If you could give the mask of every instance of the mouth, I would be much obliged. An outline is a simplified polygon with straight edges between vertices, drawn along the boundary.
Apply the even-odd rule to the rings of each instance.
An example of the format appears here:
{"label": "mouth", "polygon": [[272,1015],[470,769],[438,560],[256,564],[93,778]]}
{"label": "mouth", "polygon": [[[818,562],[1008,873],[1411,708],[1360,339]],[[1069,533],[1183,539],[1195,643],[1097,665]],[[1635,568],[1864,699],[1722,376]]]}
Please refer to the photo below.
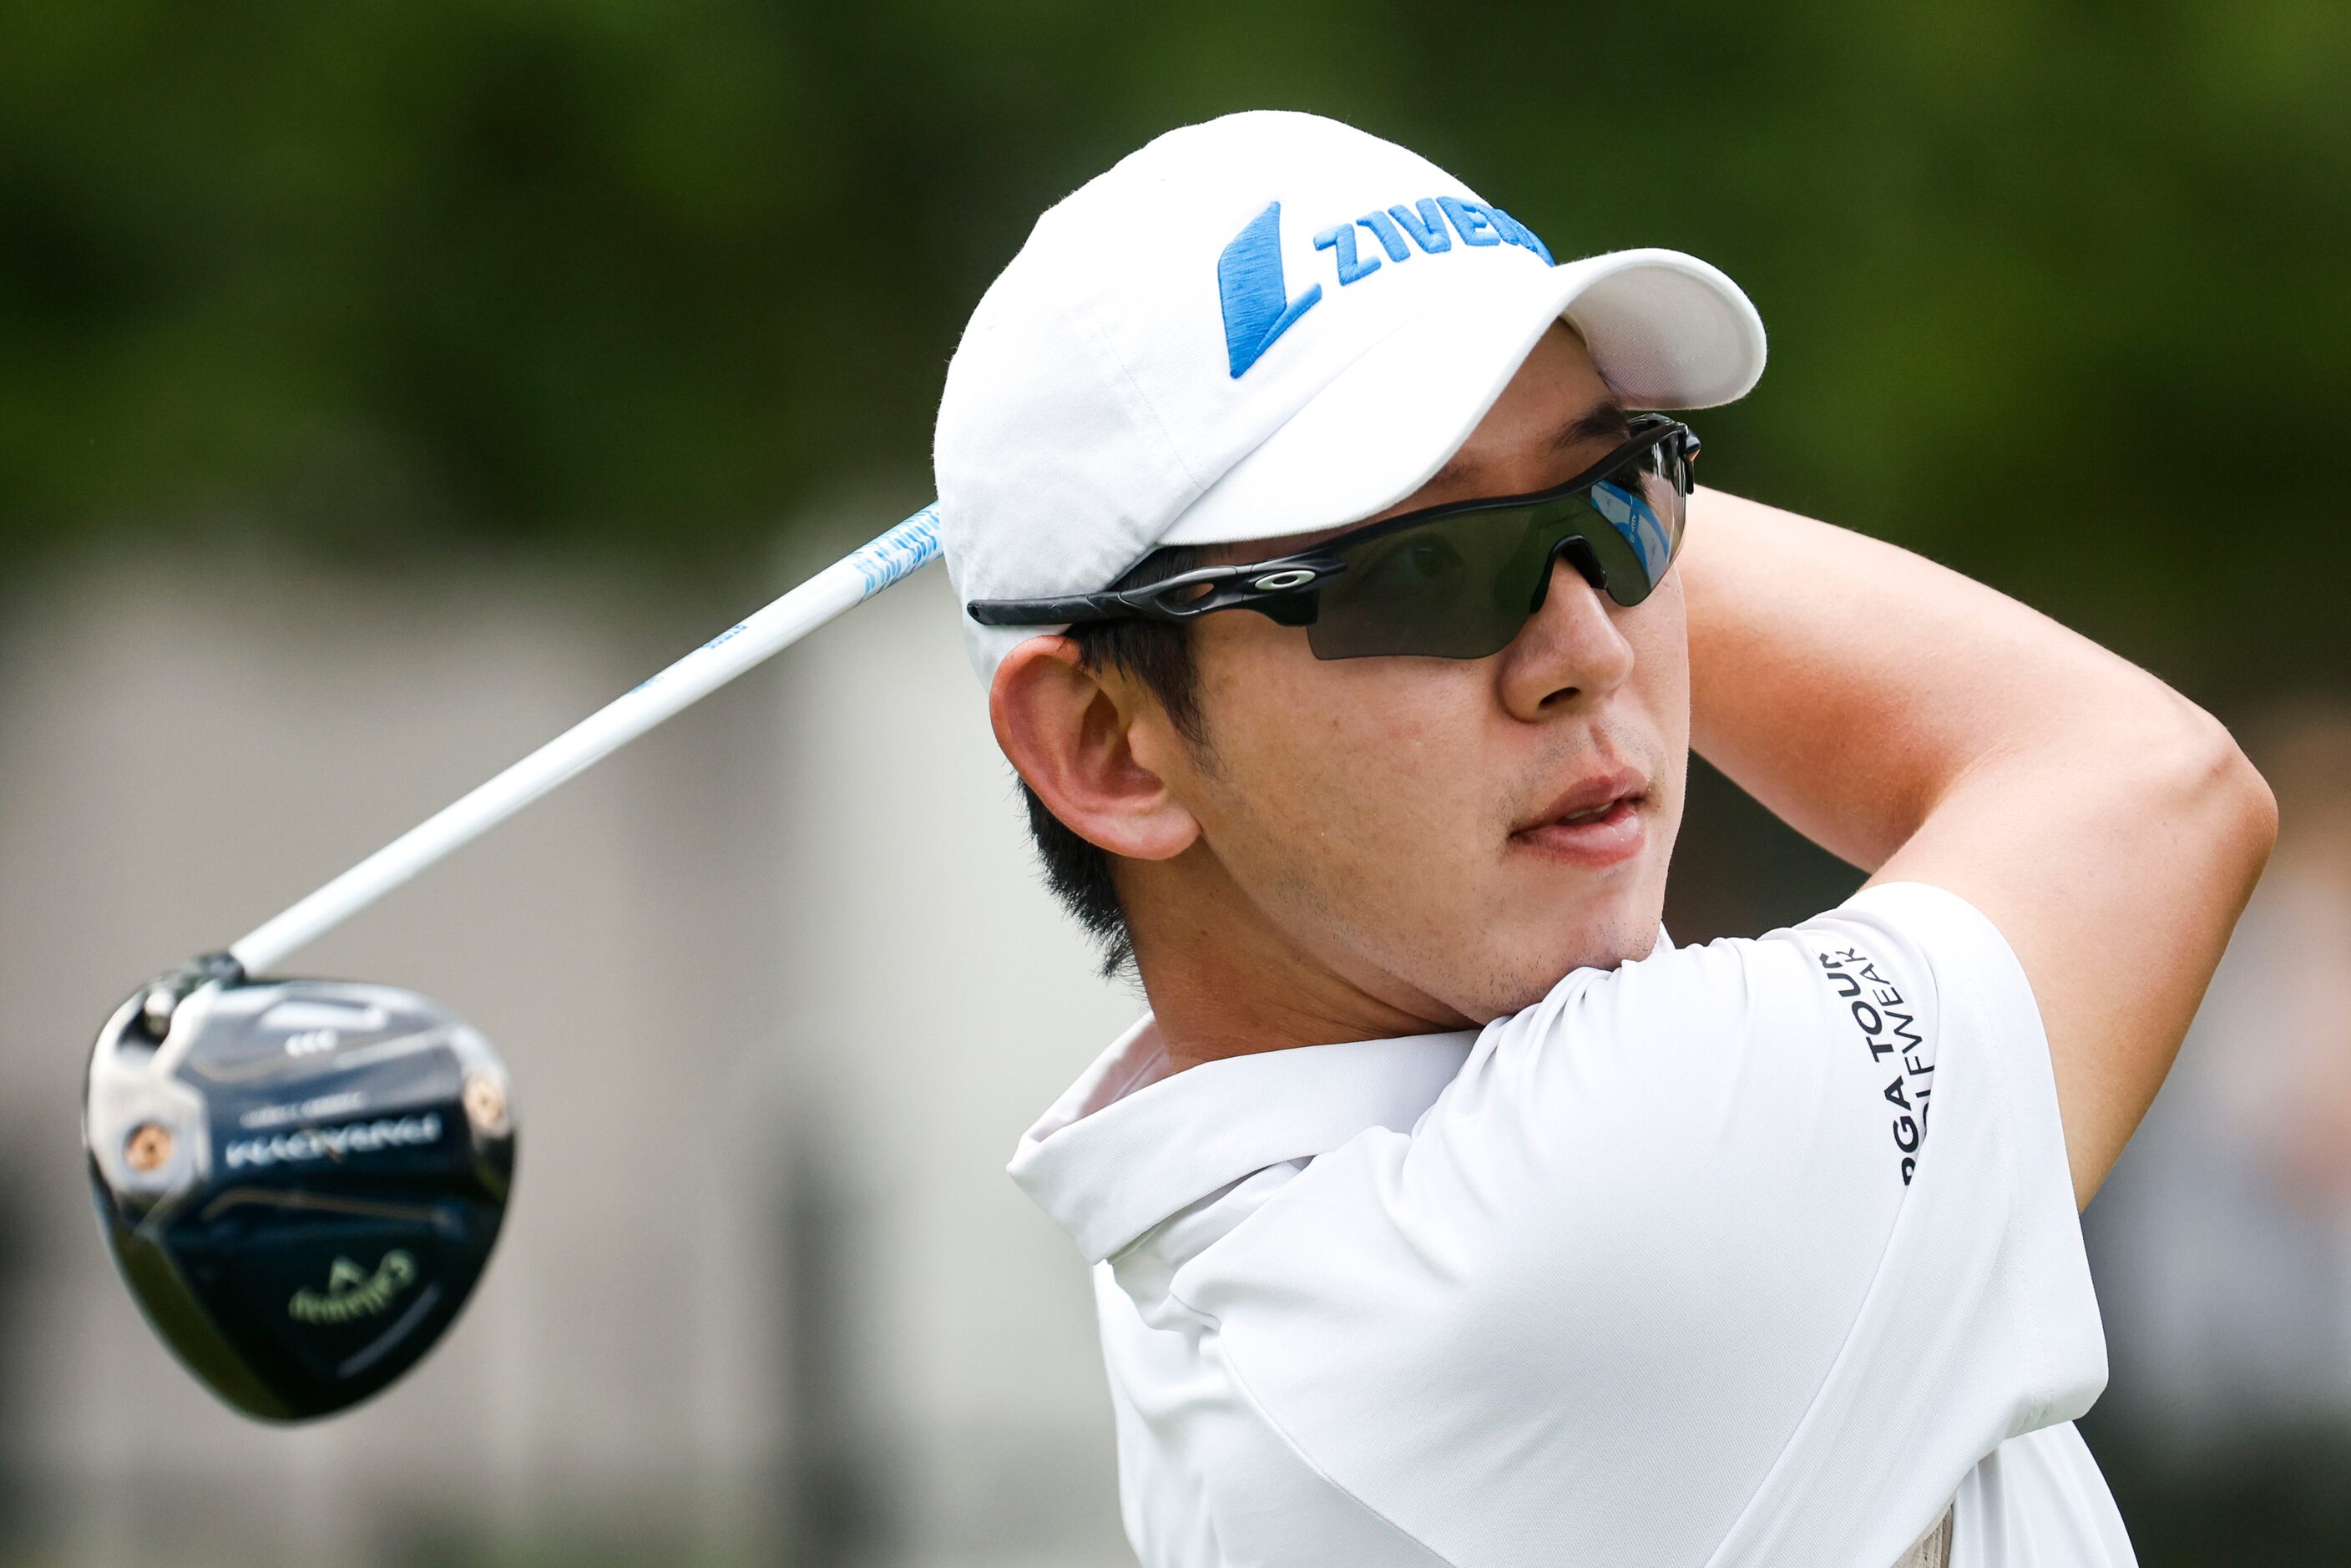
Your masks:
{"label": "mouth", "polygon": [[1647,779],[1634,770],[1624,769],[1583,779],[1510,832],[1510,842],[1554,860],[1595,868],[1623,863],[1638,853],[1646,841]]}

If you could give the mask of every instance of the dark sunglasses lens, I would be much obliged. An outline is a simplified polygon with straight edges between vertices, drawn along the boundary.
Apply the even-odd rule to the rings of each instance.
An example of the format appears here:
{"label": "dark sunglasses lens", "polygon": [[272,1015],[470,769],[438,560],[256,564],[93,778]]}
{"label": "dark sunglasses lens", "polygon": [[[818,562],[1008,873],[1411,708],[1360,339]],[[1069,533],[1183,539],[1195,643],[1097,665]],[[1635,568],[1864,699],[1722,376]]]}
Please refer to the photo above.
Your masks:
{"label": "dark sunglasses lens", "polygon": [[1310,648],[1318,658],[1331,660],[1382,655],[1416,655],[1467,660],[1485,657],[1508,645],[1528,616],[1541,557],[1528,550],[1530,515],[1524,508],[1440,517],[1420,527],[1382,536],[1340,551],[1347,569],[1321,589],[1317,618],[1309,633]]}
{"label": "dark sunglasses lens", "polygon": [[1581,494],[1540,506],[1458,513],[1338,549],[1347,570],[1322,586],[1309,647],[1322,660],[1404,654],[1466,660],[1488,657],[1509,645],[1531,614],[1562,549],[1580,570],[1595,566],[1608,596],[1625,608],[1642,603],[1667,572],[1682,538],[1689,479],[1680,444],[1671,438],[1656,443]]}

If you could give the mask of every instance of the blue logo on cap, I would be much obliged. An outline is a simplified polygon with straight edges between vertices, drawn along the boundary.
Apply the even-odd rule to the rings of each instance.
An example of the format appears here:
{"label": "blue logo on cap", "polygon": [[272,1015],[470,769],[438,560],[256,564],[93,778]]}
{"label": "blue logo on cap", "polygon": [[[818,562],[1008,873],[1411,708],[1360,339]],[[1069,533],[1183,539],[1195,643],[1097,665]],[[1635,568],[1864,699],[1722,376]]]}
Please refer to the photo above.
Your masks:
{"label": "blue logo on cap", "polygon": [[1217,271],[1231,376],[1238,379],[1289,327],[1323,297],[1320,284],[1312,285],[1293,301],[1288,298],[1280,249],[1280,201],[1275,201],[1244,226],[1222,252]]}
{"label": "blue logo on cap", "polygon": [[[1382,269],[1381,258],[1360,252],[1356,229],[1368,230],[1392,264],[1406,262],[1416,252],[1431,256],[1452,251],[1455,233],[1466,247],[1479,248],[1505,245],[1526,248],[1547,266],[1554,265],[1548,250],[1532,232],[1499,208],[1449,195],[1395,205],[1325,229],[1314,236],[1315,250],[1332,253],[1338,286],[1345,288]],[[1280,250],[1280,202],[1275,201],[1243,227],[1219,256],[1217,277],[1231,377],[1240,378],[1296,320],[1323,298],[1322,286],[1314,283],[1294,299],[1289,298]]]}

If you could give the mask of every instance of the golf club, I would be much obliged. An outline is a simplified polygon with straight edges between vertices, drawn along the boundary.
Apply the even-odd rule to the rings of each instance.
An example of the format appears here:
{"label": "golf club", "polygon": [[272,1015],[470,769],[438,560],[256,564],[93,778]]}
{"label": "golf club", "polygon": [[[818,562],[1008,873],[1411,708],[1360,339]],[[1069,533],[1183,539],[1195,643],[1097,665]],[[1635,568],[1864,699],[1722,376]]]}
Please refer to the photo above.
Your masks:
{"label": "golf club", "polygon": [[929,506],[684,656],[229,946],[154,977],[122,1002],[97,1038],[86,1082],[82,1130],[100,1224],[128,1287],[156,1332],[197,1377],[231,1406],[266,1420],[298,1420],[331,1414],[378,1392],[418,1362],[453,1322],[488,1260],[512,1186],[516,1134],[511,1079],[486,1040],[444,1008],[414,993],[359,982],[259,978],[303,946],[659,723],[931,561],[939,552],[937,511]]}

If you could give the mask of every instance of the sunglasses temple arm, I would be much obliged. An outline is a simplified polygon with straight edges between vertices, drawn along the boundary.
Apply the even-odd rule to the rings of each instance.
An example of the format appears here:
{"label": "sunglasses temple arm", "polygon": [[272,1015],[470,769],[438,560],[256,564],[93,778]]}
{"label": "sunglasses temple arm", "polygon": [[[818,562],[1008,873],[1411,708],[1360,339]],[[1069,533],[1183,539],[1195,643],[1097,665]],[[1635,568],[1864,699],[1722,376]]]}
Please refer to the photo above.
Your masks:
{"label": "sunglasses temple arm", "polygon": [[977,623],[989,626],[1040,629],[1054,625],[1081,623],[1137,612],[1149,613],[1148,606],[1130,605],[1118,594],[1107,593],[1040,600],[984,600],[970,601],[966,610]]}

